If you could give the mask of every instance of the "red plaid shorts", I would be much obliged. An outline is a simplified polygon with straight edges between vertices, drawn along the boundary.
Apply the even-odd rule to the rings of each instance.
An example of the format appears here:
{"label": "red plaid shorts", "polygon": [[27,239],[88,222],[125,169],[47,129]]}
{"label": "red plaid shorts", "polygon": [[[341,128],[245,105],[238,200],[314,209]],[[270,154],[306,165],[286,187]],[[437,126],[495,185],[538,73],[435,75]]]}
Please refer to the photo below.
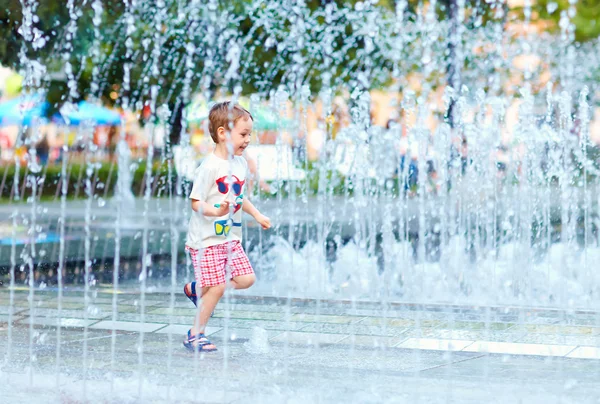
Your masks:
{"label": "red plaid shorts", "polygon": [[201,250],[194,249],[187,246],[185,248],[189,253],[192,260],[196,280],[201,287],[209,287],[227,283],[225,280],[227,269],[230,269],[230,279],[243,275],[254,274],[253,269],[243,248],[240,241],[236,240],[221,244],[210,246]]}

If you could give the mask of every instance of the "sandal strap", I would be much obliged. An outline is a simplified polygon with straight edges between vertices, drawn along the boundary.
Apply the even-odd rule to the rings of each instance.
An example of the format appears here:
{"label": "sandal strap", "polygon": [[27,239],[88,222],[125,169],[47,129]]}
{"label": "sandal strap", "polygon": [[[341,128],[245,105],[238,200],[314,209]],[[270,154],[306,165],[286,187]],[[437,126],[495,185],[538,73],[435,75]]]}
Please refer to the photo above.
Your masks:
{"label": "sandal strap", "polygon": [[188,298],[191,297],[197,297],[196,288],[196,282],[194,281],[195,282],[191,282],[190,289],[190,294],[188,294],[187,288],[184,289],[185,293]]}
{"label": "sandal strap", "polygon": [[205,345],[209,344],[212,345],[212,344],[209,339],[208,339],[204,333],[200,333],[195,335],[191,335],[191,330],[188,330],[188,342],[193,342],[197,340],[199,344]]}
{"label": "sandal strap", "polygon": [[196,342],[196,346],[200,348],[210,345],[214,345],[206,336],[204,333],[200,333],[196,335],[191,335],[191,330],[188,330],[188,339],[184,344],[192,345],[195,341]]}

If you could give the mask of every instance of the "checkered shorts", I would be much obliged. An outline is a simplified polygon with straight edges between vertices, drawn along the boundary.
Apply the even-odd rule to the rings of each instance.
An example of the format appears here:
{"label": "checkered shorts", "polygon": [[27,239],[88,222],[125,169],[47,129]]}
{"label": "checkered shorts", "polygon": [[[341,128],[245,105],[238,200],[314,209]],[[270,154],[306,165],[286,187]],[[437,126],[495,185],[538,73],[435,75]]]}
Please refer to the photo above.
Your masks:
{"label": "checkered shorts", "polygon": [[225,278],[227,272],[230,272],[230,279],[243,275],[253,274],[254,272],[246,254],[243,249],[240,241],[236,240],[225,243],[207,247],[201,250],[194,249],[187,246],[185,248],[189,253],[193,264],[196,280],[201,287],[208,287],[215,286],[226,283]]}

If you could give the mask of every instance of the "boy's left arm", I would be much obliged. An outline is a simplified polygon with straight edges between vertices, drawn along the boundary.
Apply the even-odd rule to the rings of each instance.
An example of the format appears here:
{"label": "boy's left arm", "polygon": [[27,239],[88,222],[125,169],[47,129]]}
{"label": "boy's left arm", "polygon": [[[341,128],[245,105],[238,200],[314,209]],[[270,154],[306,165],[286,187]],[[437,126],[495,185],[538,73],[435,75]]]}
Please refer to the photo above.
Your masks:
{"label": "boy's left arm", "polygon": [[253,204],[250,200],[244,199],[242,206],[242,211],[250,215],[261,225],[264,230],[271,228],[271,223],[269,218],[262,214],[260,212]]}

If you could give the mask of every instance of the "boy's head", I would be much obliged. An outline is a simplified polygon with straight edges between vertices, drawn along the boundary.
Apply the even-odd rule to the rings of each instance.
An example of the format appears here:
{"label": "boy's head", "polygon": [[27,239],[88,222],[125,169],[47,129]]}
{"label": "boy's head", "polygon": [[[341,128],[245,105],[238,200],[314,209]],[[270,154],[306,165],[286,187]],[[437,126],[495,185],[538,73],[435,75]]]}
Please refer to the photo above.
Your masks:
{"label": "boy's head", "polygon": [[233,151],[235,155],[241,155],[249,143],[253,125],[253,118],[249,111],[237,104],[234,104],[229,101],[225,101],[213,105],[209,113],[209,132],[214,142],[218,144],[225,144],[228,139],[228,131],[229,133],[229,139],[233,147]]}

